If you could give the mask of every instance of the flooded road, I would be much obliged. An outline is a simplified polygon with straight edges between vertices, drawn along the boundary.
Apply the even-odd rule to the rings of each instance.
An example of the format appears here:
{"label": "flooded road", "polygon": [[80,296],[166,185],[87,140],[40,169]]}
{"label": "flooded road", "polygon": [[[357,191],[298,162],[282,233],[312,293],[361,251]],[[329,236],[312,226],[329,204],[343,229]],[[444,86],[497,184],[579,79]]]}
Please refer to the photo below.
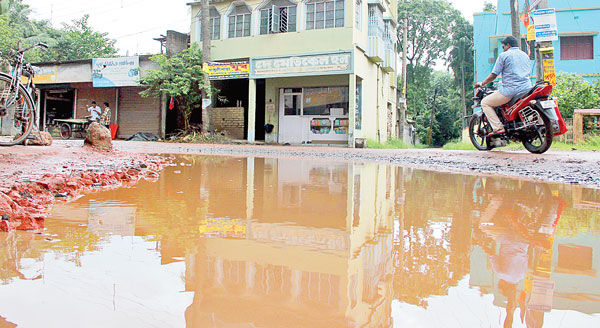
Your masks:
{"label": "flooded road", "polygon": [[574,186],[445,173],[374,164],[288,159],[178,156],[177,166],[165,168],[158,182],[141,181],[133,187],[92,193],[72,203],[55,205],[44,234],[20,232],[0,233],[0,327],[461,327],[600,327],[600,190]]}

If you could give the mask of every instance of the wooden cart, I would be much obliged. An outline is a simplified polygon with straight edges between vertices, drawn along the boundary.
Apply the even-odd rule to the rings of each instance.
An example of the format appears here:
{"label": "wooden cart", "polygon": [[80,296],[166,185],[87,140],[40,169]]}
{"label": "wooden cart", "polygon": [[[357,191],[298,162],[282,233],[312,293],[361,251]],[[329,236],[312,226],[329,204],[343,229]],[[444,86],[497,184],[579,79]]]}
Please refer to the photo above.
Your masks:
{"label": "wooden cart", "polygon": [[53,121],[54,125],[58,128],[60,132],[60,136],[64,139],[70,139],[74,136],[77,132],[81,138],[85,137],[86,132],[89,125],[92,121],[84,118],[85,119],[54,119]]}

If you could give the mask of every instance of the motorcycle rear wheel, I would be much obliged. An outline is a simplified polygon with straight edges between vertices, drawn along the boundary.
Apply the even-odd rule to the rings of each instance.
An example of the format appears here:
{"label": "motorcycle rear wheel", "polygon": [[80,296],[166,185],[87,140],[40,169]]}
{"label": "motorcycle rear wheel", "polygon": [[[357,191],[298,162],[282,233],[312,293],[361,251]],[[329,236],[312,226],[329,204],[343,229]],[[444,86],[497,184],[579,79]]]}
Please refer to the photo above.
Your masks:
{"label": "motorcycle rear wheel", "polygon": [[473,115],[470,120],[469,125],[469,136],[472,143],[475,148],[480,151],[489,150],[493,148],[489,144],[489,138],[486,137],[487,134],[492,131],[492,129],[488,121],[484,121],[481,116]]}
{"label": "motorcycle rear wheel", "polygon": [[549,118],[544,115],[541,115],[543,121],[543,125],[536,125],[537,134],[528,139],[524,139],[522,142],[524,146],[529,152],[537,154],[541,154],[547,151],[550,147],[553,141],[553,137],[551,124]]}

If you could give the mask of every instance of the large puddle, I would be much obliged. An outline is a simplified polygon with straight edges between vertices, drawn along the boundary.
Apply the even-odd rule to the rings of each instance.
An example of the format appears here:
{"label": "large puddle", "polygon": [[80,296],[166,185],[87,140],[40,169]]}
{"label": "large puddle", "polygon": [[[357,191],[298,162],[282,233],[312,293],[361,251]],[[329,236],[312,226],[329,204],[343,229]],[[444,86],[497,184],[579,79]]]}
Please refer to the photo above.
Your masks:
{"label": "large puddle", "polygon": [[142,181],[134,187],[94,193],[68,204],[55,205],[44,234],[0,233],[0,327],[244,327],[600,327],[600,190],[508,179],[442,173],[383,165],[289,159],[239,158],[190,156],[177,158],[178,167],[168,167],[157,183]]}

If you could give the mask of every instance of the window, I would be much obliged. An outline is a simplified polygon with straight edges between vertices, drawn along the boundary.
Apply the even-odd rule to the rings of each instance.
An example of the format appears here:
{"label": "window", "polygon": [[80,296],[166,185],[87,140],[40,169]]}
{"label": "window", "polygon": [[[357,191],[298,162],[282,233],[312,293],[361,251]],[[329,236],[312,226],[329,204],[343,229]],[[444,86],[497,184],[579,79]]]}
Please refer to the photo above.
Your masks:
{"label": "window", "polygon": [[[216,40],[220,39],[220,24],[221,20],[220,15],[217,9],[213,7],[209,8],[210,16],[210,30],[211,40]],[[196,38],[195,36],[196,41],[202,41],[201,16],[201,12],[196,17],[195,28],[196,28],[195,32]]]}
{"label": "window", "polygon": [[561,56],[561,60],[584,60],[593,59],[593,36],[574,36],[572,37],[560,37]]}
{"label": "window", "polygon": [[260,34],[279,33],[296,31],[296,5],[290,1],[284,0],[273,0],[265,8],[260,10]]}
{"label": "window", "polygon": [[369,5],[368,11],[369,15],[369,36],[377,36],[383,39],[384,33],[384,26],[383,13],[380,8],[376,5]]}
{"label": "window", "polygon": [[306,30],[314,29],[318,29],[338,27],[344,27],[344,0],[309,0],[310,2],[306,4],[307,9],[306,22]]}
{"label": "window", "polygon": [[250,36],[251,17],[251,13],[249,9],[244,5],[239,5],[233,9],[229,15],[229,24],[228,37],[231,38],[247,36]]}
{"label": "window", "polygon": [[304,88],[304,98],[303,115],[332,115],[331,110],[333,108],[341,108],[343,112],[343,115],[348,115],[349,96],[348,95],[349,87],[318,87],[316,88],[313,87],[309,88]]}
{"label": "window", "polygon": [[362,31],[362,0],[355,0],[355,26],[358,30]]}

